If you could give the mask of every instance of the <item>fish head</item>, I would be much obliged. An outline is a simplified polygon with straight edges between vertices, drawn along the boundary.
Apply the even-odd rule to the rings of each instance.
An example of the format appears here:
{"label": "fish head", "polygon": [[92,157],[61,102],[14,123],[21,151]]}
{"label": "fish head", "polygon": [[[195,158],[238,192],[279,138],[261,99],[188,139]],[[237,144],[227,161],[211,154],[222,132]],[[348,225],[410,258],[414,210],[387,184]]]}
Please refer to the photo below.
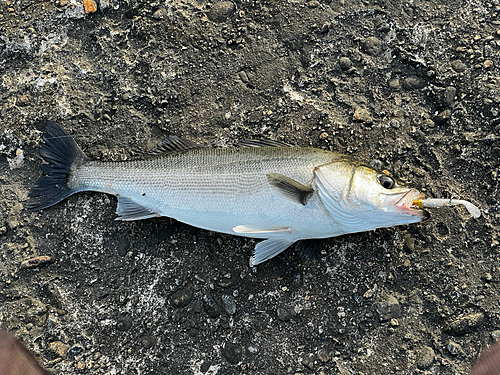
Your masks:
{"label": "fish head", "polygon": [[346,223],[346,232],[359,232],[384,227],[415,223],[425,220],[430,216],[427,212],[418,207],[416,202],[424,197],[421,192],[413,188],[407,187],[388,174],[377,170],[363,163],[348,159],[326,164],[315,169],[315,182],[321,200],[332,215],[333,219]]}

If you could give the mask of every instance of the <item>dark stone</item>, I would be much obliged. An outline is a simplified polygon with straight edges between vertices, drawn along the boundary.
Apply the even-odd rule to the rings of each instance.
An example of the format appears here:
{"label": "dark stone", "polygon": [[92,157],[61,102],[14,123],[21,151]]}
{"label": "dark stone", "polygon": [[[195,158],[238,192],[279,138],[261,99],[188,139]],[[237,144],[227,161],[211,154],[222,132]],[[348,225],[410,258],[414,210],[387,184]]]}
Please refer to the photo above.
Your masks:
{"label": "dark stone", "polygon": [[350,59],[347,57],[343,57],[339,58],[339,65],[341,69],[345,71],[351,68],[352,67],[352,63]]}
{"label": "dark stone", "polygon": [[278,307],[277,312],[278,319],[284,322],[286,322],[296,316],[296,313],[294,307],[289,305],[285,305],[281,307]]}
{"label": "dark stone", "polygon": [[406,77],[401,83],[403,88],[407,90],[412,90],[421,89],[425,87],[426,85],[426,81],[418,77]]}
{"label": "dark stone", "polygon": [[474,313],[468,315],[462,316],[451,320],[446,323],[444,331],[445,332],[455,336],[458,336],[473,332],[484,323],[484,313]]}
{"label": "dark stone", "polygon": [[211,366],[211,362],[207,361],[204,361],[200,367],[200,371],[203,373],[205,373],[209,370]]}
{"label": "dark stone", "polygon": [[118,331],[127,331],[132,327],[133,321],[132,317],[131,317],[127,315],[122,315],[117,319],[116,326],[115,326]]}
{"label": "dark stone", "polygon": [[401,308],[397,299],[393,296],[389,295],[385,295],[382,300],[377,303],[375,308],[379,316],[379,320],[382,322],[388,321],[393,318],[397,318],[401,316]]}
{"label": "dark stone", "polygon": [[74,345],[69,349],[69,353],[74,356],[75,356],[83,352],[84,348],[82,346],[78,345]]}
{"label": "dark stone", "polygon": [[233,315],[236,311],[236,304],[233,296],[231,295],[222,295],[221,299],[225,310],[228,314]]}
{"label": "dark stone", "polygon": [[443,124],[447,122],[450,119],[451,115],[451,110],[449,109],[447,109],[439,113],[434,117],[434,121],[439,124]]}
{"label": "dark stone", "polygon": [[130,242],[126,236],[122,235],[123,236],[119,236],[117,242],[117,250],[118,254],[122,257],[126,256],[127,253],[130,247]]}
{"label": "dark stone", "polygon": [[148,349],[154,347],[156,344],[156,339],[154,336],[146,335],[147,336],[143,336],[141,340],[142,346],[146,349]]}
{"label": "dark stone", "polygon": [[366,38],[364,42],[362,47],[365,53],[366,53],[373,56],[380,54],[382,50],[382,42],[377,38],[372,36],[367,38]]}
{"label": "dark stone", "polygon": [[203,306],[205,311],[210,318],[216,318],[220,315],[221,311],[220,307],[215,300],[211,295],[207,293],[203,297]]}
{"label": "dark stone", "polygon": [[454,71],[458,73],[460,73],[465,72],[465,71],[467,68],[467,66],[460,60],[453,60],[451,63],[451,65]]}
{"label": "dark stone", "polygon": [[456,88],[452,86],[447,86],[449,87],[446,87],[443,93],[441,98],[442,104],[446,106],[450,106],[453,105],[455,99],[456,93],[457,92]]}
{"label": "dark stone", "polygon": [[178,291],[173,294],[171,299],[174,306],[178,308],[181,308],[186,306],[192,301],[193,295],[193,289],[192,285],[189,285],[183,289]]}
{"label": "dark stone", "polygon": [[229,1],[218,2],[214,3],[207,16],[211,21],[218,22],[223,22],[233,14],[235,9],[233,2]]}
{"label": "dark stone", "polygon": [[417,367],[420,369],[425,369],[431,366],[434,360],[435,356],[434,350],[431,347],[425,346],[418,351],[417,356]]}
{"label": "dark stone", "polygon": [[243,351],[241,346],[240,345],[227,342],[222,350],[222,354],[225,359],[230,363],[234,365],[238,364],[242,359],[242,355]]}

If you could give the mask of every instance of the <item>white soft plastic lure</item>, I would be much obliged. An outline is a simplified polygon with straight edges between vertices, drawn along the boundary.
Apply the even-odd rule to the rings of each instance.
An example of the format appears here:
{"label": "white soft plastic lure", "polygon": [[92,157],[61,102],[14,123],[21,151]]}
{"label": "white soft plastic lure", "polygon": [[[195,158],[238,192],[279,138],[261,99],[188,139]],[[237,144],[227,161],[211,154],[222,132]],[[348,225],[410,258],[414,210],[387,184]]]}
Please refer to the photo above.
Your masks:
{"label": "white soft plastic lure", "polygon": [[30,200],[25,204],[28,209],[37,210],[49,207],[75,193],[82,191],[96,191],[114,195],[118,198],[117,207],[118,220],[136,220],[164,216],[204,229],[236,235],[264,239],[256,245],[251,264],[256,265],[275,256],[300,240],[323,238],[393,226],[420,222],[430,216],[416,202],[429,202],[419,190],[403,186],[392,177],[349,156],[319,149],[294,147],[275,141],[245,141],[237,148],[207,148],[176,137],[169,137],[157,146],[148,158],[136,161],[116,162],[104,162],[89,160],[68,133],[55,123],[48,121],[39,154],[47,163],[42,165],[43,174],[30,191]]}
{"label": "white soft plastic lure", "polygon": [[481,212],[479,208],[471,203],[465,200],[428,198],[429,199],[421,199],[413,203],[420,208],[435,208],[451,206],[463,205],[474,218],[478,218],[481,216]]}

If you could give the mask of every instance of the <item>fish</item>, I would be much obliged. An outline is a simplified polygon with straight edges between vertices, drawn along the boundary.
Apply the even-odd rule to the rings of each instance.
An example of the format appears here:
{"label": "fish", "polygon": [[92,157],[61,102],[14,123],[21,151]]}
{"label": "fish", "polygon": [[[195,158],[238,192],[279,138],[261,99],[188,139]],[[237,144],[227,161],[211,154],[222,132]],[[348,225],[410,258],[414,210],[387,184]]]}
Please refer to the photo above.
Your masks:
{"label": "fish", "polygon": [[117,196],[116,220],[132,221],[156,217],[169,217],[184,223],[207,230],[262,240],[255,247],[249,265],[254,266],[272,258],[302,240],[321,239],[382,228],[421,222],[431,216],[417,202],[421,202],[425,195],[418,190],[404,185],[392,176],[350,156],[317,148],[291,146],[282,142],[269,140],[243,140],[235,147],[220,148],[206,147],[175,136],[169,136],[141,160],[114,162],[90,160],[69,134],[55,122],[47,121],[39,151],[44,162],[41,166],[43,174],[31,188],[25,207],[32,211],[48,208],[76,193],[84,191],[94,191]]}

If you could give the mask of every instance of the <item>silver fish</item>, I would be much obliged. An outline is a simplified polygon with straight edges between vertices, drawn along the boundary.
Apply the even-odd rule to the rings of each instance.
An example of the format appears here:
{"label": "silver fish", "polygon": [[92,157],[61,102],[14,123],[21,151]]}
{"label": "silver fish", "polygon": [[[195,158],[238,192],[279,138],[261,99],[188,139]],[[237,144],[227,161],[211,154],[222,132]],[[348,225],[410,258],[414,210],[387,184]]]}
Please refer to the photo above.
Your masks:
{"label": "silver fish", "polygon": [[117,220],[136,220],[164,216],[207,230],[248,237],[265,239],[256,245],[251,264],[256,265],[277,255],[299,240],[325,238],[386,227],[419,222],[428,218],[429,214],[413,203],[424,198],[419,191],[402,185],[392,177],[348,156],[320,149],[293,147],[274,141],[245,141],[237,148],[207,148],[176,137],[169,137],[154,149],[151,156],[143,160],[119,162],[105,162],[89,160],[68,133],[55,123],[48,121],[39,154],[47,162],[42,165],[43,175],[31,189],[26,207],[31,210],[44,209],[79,191],[97,191],[117,196]]}

